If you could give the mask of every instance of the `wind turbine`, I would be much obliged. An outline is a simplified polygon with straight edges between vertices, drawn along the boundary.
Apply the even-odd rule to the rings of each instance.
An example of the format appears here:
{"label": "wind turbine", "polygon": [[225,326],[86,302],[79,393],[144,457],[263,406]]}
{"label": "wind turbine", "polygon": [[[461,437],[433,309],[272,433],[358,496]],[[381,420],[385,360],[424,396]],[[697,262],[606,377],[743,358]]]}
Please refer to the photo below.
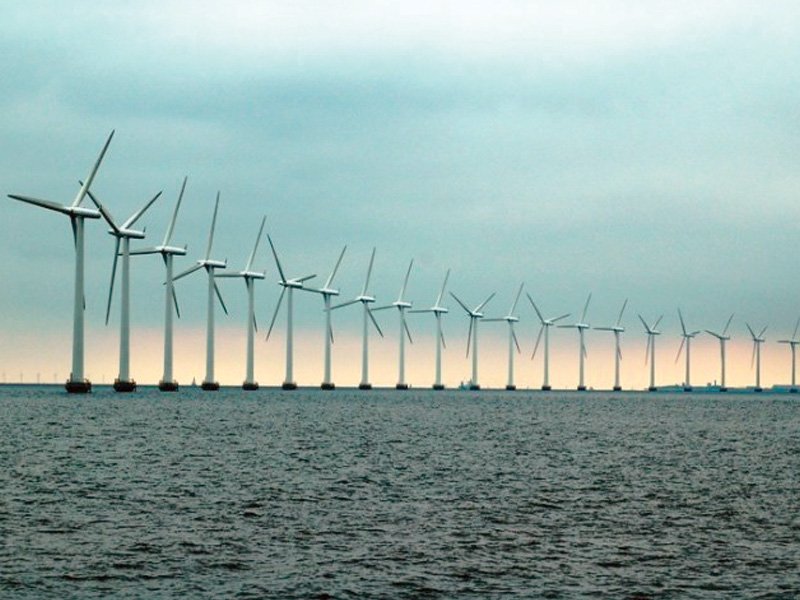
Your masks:
{"label": "wind turbine", "polygon": [[226,267],[228,261],[222,261],[210,258],[219,204],[220,192],[217,193],[205,258],[197,260],[195,265],[174,277],[174,282],[202,268],[206,269],[208,281],[207,302],[207,330],[206,353],[206,375],[201,385],[201,389],[205,391],[218,391],[219,383],[215,380],[214,371],[214,295],[216,294],[226,316],[228,312],[216,282],[215,271]]}
{"label": "wind turbine", "polygon": [[322,288],[319,289],[302,287],[303,290],[320,294],[323,298],[326,320],[324,354],[324,377],[321,385],[321,389],[326,390],[331,390],[335,389],[335,385],[332,380],[331,369],[331,355],[333,340],[333,332],[331,322],[331,298],[340,294],[339,290],[331,288],[335,276],[348,246],[344,246],[334,267]]}
{"label": "wind turbine", "polygon": [[96,197],[91,191],[87,190],[88,195],[110,227],[109,234],[115,237],[115,244],[105,322],[108,326],[118,260],[121,245],[122,267],[120,332],[119,373],[113,384],[113,389],[117,392],[132,392],[136,390],[136,382],[130,378],[130,239],[142,239],[146,236],[144,230],[137,230],[131,229],[136,222],[161,195],[161,190],[145,204],[142,208],[135,212],[124,222],[120,226],[116,223],[108,210]]}
{"label": "wind turbine", "polygon": [[68,393],[87,393],[91,391],[91,383],[84,375],[84,312],[85,308],[84,285],[84,222],[85,218],[100,219],[100,211],[80,206],[88,191],[114,134],[112,130],[89,174],[72,203],[67,205],[22,195],[9,194],[10,198],[68,215],[70,219],[74,237],[75,257],[72,357],[72,366],[70,376],[65,386]]}
{"label": "wind turbine", "polygon": [[364,390],[369,390],[373,388],[369,381],[368,343],[369,339],[368,332],[368,320],[371,320],[378,333],[383,337],[383,333],[380,328],[369,306],[370,304],[375,302],[375,298],[367,294],[369,284],[375,256],[376,249],[373,248],[367,271],[365,282],[361,294],[352,300],[332,307],[330,310],[334,310],[360,302],[363,307],[362,340],[362,369],[361,380],[359,384],[359,389]]}
{"label": "wind turbine", "polygon": [[503,317],[497,318],[484,319],[485,322],[500,322],[505,321],[508,325],[508,377],[506,386],[506,390],[512,391],[517,389],[514,383],[514,349],[516,346],[517,353],[521,352],[514,328],[514,323],[519,322],[519,317],[515,316],[514,313],[523,289],[524,283],[521,283],[516,296],[507,315]]}
{"label": "wind turbine", "polygon": [[796,386],[796,347],[800,342],[797,338],[797,333],[800,326],[800,317],[797,322],[791,339],[787,340],[779,340],[778,343],[788,344],[790,348],[792,357],[791,380],[791,386],[789,392],[792,393],[797,393],[798,389]]}
{"label": "wind turbine", "polygon": [[754,331],[748,323],[746,323],[746,327],[751,335],[753,343],[753,352],[751,362],[751,368],[754,361],[755,364],[756,376],[754,392],[762,392],[763,390],[760,383],[761,365],[761,344],[765,341],[764,334],[767,329],[767,325],[756,335]]}
{"label": "wind turbine", "polygon": [[615,342],[615,381],[613,391],[621,391],[620,376],[620,364],[622,357],[620,343],[620,336],[625,330],[625,328],[621,326],[621,320],[628,301],[629,300],[625,299],[617,319],[615,325],[608,327],[595,327],[596,330],[609,331],[614,332]]}
{"label": "wind turbine", "polygon": [[584,378],[585,369],[584,362],[587,354],[585,344],[585,330],[589,329],[590,325],[585,323],[586,315],[592,294],[590,293],[587,298],[587,300],[579,322],[571,325],[559,325],[560,328],[573,328],[578,330],[579,336],[579,383],[577,389],[579,391],[585,391],[586,389]]}
{"label": "wind turbine", "polygon": [[285,294],[287,295],[287,319],[286,350],[285,379],[282,385],[282,390],[296,390],[297,386],[293,376],[293,293],[295,289],[303,289],[303,283],[315,277],[315,273],[298,278],[287,279],[281,265],[273,242],[268,234],[267,236],[280,277],[279,284],[282,288],[270,325],[266,338],[269,340]]}
{"label": "wind turbine", "polygon": [[441,318],[442,314],[446,314],[450,311],[441,305],[442,300],[450,273],[450,269],[448,269],[445,276],[440,292],[433,306],[427,309],[410,310],[409,313],[433,313],[436,319],[436,337],[435,370],[435,380],[433,386],[433,390],[443,390],[445,387],[442,381],[441,368],[441,356],[442,348],[446,346],[442,331]]}
{"label": "wind turbine", "polygon": [[543,371],[544,369],[542,391],[549,391],[552,389],[549,382],[549,329],[559,321],[570,316],[570,312],[557,317],[545,319],[530,295],[526,294],[540,321],[541,327],[539,331],[531,358],[533,360],[535,356],[543,335],[544,337],[544,354]]}
{"label": "wind turbine", "polygon": [[134,250],[129,253],[133,255],[160,254],[165,264],[166,274],[164,350],[164,369],[162,378],[158,385],[160,391],[177,391],[179,387],[173,376],[173,310],[180,317],[178,305],[173,283],[173,257],[186,255],[186,248],[179,247],[170,245],[178,213],[182,200],[188,178],[185,177],[182,184],[172,217],[168,225],[164,239],[161,245],[153,247]]}
{"label": "wind turbine", "polygon": [[406,336],[411,344],[413,341],[406,320],[406,311],[412,307],[412,303],[405,300],[405,293],[413,264],[413,258],[410,263],[407,271],[397,300],[391,304],[373,309],[373,311],[385,310],[394,307],[398,309],[399,319],[399,343],[398,366],[398,382],[395,387],[399,390],[407,390],[409,387],[405,380],[405,340]]}
{"label": "wind turbine", "polygon": [[686,351],[685,366],[685,381],[683,389],[686,392],[691,392],[692,390],[690,375],[690,345],[693,338],[700,333],[700,330],[694,331],[690,333],[687,331],[681,311],[678,309],[679,318],[682,330],[682,340],[675,361],[677,363],[685,344]]}
{"label": "wind turbine", "polygon": [[469,357],[470,351],[470,340],[472,343],[472,374],[469,386],[469,390],[480,390],[480,386],[478,380],[478,323],[484,316],[481,311],[486,304],[495,296],[494,292],[487,297],[487,299],[473,309],[469,309],[454,293],[450,292],[450,294],[465,311],[470,319],[468,334],[466,356]]}
{"label": "wind turbine", "polygon": [[254,334],[257,329],[257,324],[255,315],[254,292],[254,281],[258,279],[262,280],[266,277],[264,272],[253,271],[252,266],[261,240],[266,218],[263,216],[253,249],[243,270],[238,272],[221,273],[215,277],[234,278],[239,277],[244,279],[248,296],[248,310],[246,320],[247,335],[246,358],[246,376],[242,386],[243,390],[251,391],[256,390],[260,387],[254,378]]}
{"label": "wind turbine", "polygon": [[720,342],[721,362],[721,380],[719,390],[721,392],[726,392],[729,390],[726,386],[726,372],[725,349],[725,344],[731,337],[726,335],[726,334],[733,318],[734,314],[731,314],[721,334],[713,332],[709,330],[704,330],[709,334],[717,338]]}
{"label": "wind turbine", "polygon": [[650,363],[650,384],[648,390],[652,392],[657,390],[655,383],[655,336],[659,335],[662,333],[656,329],[664,316],[659,317],[652,326],[648,325],[641,315],[637,315],[644,326],[648,337],[645,361],[646,365],[649,357]]}

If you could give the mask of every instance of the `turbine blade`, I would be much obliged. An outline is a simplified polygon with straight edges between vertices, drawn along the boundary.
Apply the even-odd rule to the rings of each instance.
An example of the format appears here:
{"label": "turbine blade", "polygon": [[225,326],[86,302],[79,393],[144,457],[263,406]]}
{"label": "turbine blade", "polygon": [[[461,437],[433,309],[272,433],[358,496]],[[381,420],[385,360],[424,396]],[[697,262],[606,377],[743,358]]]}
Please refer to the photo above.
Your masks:
{"label": "turbine blade", "polygon": [[398,301],[402,301],[405,295],[405,293],[414,261],[415,260],[411,259],[409,266],[404,279],[403,285],[400,291]]}
{"label": "turbine blade", "polygon": [[173,281],[176,281],[204,267],[200,264],[197,264],[177,275],[173,277]]}
{"label": "turbine blade", "polygon": [[215,280],[214,285],[214,289],[216,293],[218,299],[226,315],[229,315],[228,310],[223,299],[221,292]]}
{"label": "turbine blade", "polygon": [[752,337],[754,341],[755,340],[757,336],[749,324],[746,321],[746,326]]}
{"label": "turbine blade", "polygon": [[258,332],[258,326],[257,319],[255,314],[253,314],[253,321],[254,331],[257,332]]}
{"label": "turbine blade", "polygon": [[177,317],[180,318],[181,316],[178,301],[176,292],[174,288],[173,289],[172,294],[173,298],[173,302],[175,307]]}
{"label": "turbine blade", "polygon": [[651,342],[652,338],[652,336],[648,335],[647,343],[646,346],[645,365],[647,365],[649,360]]}
{"label": "turbine blade", "polygon": [[170,243],[174,230],[179,209],[183,198],[188,178],[188,176],[185,176],[181,186],[177,202],[176,204],[164,238],[163,245],[166,246]]}
{"label": "turbine blade", "polygon": [[269,243],[274,257],[279,274],[282,283],[286,283],[287,281],[276,251],[275,247],[268,233],[267,238]]}
{"label": "turbine blade", "polygon": [[722,335],[723,337],[727,332],[729,327],[734,316],[734,314],[732,313],[729,318],[723,330]]}
{"label": "turbine blade", "polygon": [[107,304],[107,308],[105,320],[105,324],[108,325],[109,320],[114,287],[117,264],[119,254],[120,238],[115,236],[115,245],[114,258],[112,263],[112,267]]}
{"label": "turbine blade", "polygon": [[443,349],[446,349],[446,345],[444,336],[443,331],[440,335],[440,338],[442,343]]}
{"label": "turbine blade", "polygon": [[250,271],[256,255],[262,236],[266,220],[266,216],[263,216],[259,230],[256,239],[255,244],[246,264],[245,271]]}
{"label": "turbine blade", "polygon": [[620,362],[622,359],[622,355],[621,348],[618,347],[617,350],[617,357],[618,355]]}
{"label": "turbine blade", "polygon": [[449,292],[450,294],[457,302],[467,313],[467,314],[471,316],[472,312],[453,292]]}
{"label": "turbine blade", "polygon": [[293,281],[299,282],[297,283],[302,283],[316,277],[316,274],[312,274],[297,278]]}
{"label": "turbine blade", "polygon": [[342,250],[334,267],[325,283],[323,287],[326,289],[329,289],[329,286],[332,285],[333,280],[338,270],[341,263],[346,250],[348,246],[345,245]]}
{"label": "turbine blade", "polygon": [[[107,209],[94,195],[90,190],[87,190],[86,193],[98,209],[106,222],[108,223],[112,230],[118,233],[120,229],[116,224],[113,217]],[[79,184],[82,185],[82,182],[79,181]]]}
{"label": "turbine blade", "polygon": [[676,356],[675,363],[677,363],[681,355],[684,345],[686,341],[686,337],[683,337],[680,344],[678,352]]}
{"label": "turbine blade", "polygon": [[545,320],[537,306],[530,295],[526,291],[526,295],[529,300],[530,303],[533,307],[542,325],[544,325]]}
{"label": "turbine blade", "polygon": [[765,326],[761,331],[758,336],[760,338],[762,338],[767,329],[767,326]]}
{"label": "turbine blade", "polygon": [[581,320],[582,323],[585,322],[586,316],[588,309],[590,301],[591,301],[592,293],[589,293],[589,294],[582,313]]}
{"label": "turbine blade", "polygon": [[378,307],[371,309],[373,311],[380,311],[392,308],[394,308],[394,304],[389,304],[391,305],[386,305]]}
{"label": "turbine blade", "polygon": [[115,132],[112,130],[101,151],[88,176],[79,191],[71,206],[72,208],[79,206],[83,200],[92,183],[98,169],[110,144]]}
{"label": "turbine blade", "polygon": [[73,235],[73,239],[75,248],[77,249],[77,232],[76,217],[70,215],[71,226]]}
{"label": "turbine blade", "polygon": [[152,205],[162,194],[162,191],[160,191],[152,197],[142,208],[131,216],[122,226],[123,229],[126,229],[134,225],[136,222]]}
{"label": "turbine blade", "polygon": [[653,326],[652,329],[655,330],[658,326],[661,321],[662,321],[663,317],[663,315],[661,315],[656,321]]}
{"label": "turbine blade", "polygon": [[628,299],[626,298],[623,304],[616,322],[616,326],[619,326],[621,322],[622,317],[628,302]]}
{"label": "turbine blade", "polygon": [[413,344],[413,341],[407,322],[404,321],[404,328],[407,336],[410,343]]}
{"label": "turbine blade", "polygon": [[552,318],[550,322],[553,324],[570,316],[571,313],[567,313],[553,319]]}
{"label": "turbine blade", "polygon": [[435,303],[435,306],[439,306],[443,296],[445,292],[446,287],[450,274],[451,270],[448,268],[440,291]]}
{"label": "turbine blade", "polygon": [[484,302],[477,306],[474,312],[479,312],[495,295],[495,291],[488,296]]}
{"label": "turbine blade", "polygon": [[69,208],[55,202],[31,197],[13,194],[9,194],[8,197],[14,199],[27,203],[58,212],[69,215]]}
{"label": "turbine blade", "polygon": [[155,247],[147,247],[143,248],[135,249],[129,252],[130,255],[140,255],[160,253],[159,249]]}
{"label": "turbine blade", "polygon": [[511,306],[510,310],[508,314],[512,316],[514,312],[518,303],[520,297],[524,286],[524,282],[520,284],[520,285],[514,301]]}
{"label": "turbine blade", "polygon": [[360,301],[356,299],[354,299],[331,307],[330,310],[334,310],[354,304]]}
{"label": "turbine blade", "polygon": [[266,340],[269,340],[270,336],[277,318],[286,289],[285,287],[282,287],[281,292],[272,317],[266,338]]}
{"label": "turbine blade", "polygon": [[793,340],[796,339],[797,332],[799,327],[800,327],[800,319],[799,317],[796,323],[792,337]]}
{"label": "turbine blade", "polygon": [[521,354],[521,348],[514,329],[513,323],[510,324],[510,329],[511,335],[516,346],[518,353]]}
{"label": "turbine blade", "polygon": [[752,352],[751,361],[751,370],[754,366],[757,345],[758,343],[754,340]]}
{"label": "turbine blade", "polygon": [[373,324],[380,335],[381,337],[385,337],[378,323],[369,307],[367,305],[366,309],[369,316]]}
{"label": "turbine blade", "polygon": [[543,324],[540,329],[538,334],[536,340],[532,355],[531,356],[531,360],[533,360],[534,359],[541,341],[546,325]]}
{"label": "turbine blade", "polygon": [[640,320],[645,328],[645,329],[647,332],[649,334],[651,330],[650,329],[646,322],[641,315],[637,315]]}
{"label": "turbine blade", "polygon": [[473,331],[474,317],[470,316],[468,333],[467,342],[466,357],[468,358],[469,357],[470,349],[470,344]]}
{"label": "turbine blade", "polygon": [[329,328],[328,333],[330,338],[331,344],[334,344],[334,337],[332,325]]}
{"label": "turbine blade", "polygon": [[678,308],[678,310],[679,318],[683,334],[685,336],[687,335],[687,331],[685,325],[685,324],[680,308]]}
{"label": "turbine blade", "polygon": [[364,286],[361,295],[364,296],[366,295],[369,284],[374,262],[374,260],[376,249],[377,248],[373,247],[371,256],[367,272]]}
{"label": "turbine blade", "polygon": [[215,205],[212,220],[211,227],[209,233],[207,249],[205,257],[207,261],[210,258],[217,217],[220,196],[220,192],[218,190],[216,197]]}

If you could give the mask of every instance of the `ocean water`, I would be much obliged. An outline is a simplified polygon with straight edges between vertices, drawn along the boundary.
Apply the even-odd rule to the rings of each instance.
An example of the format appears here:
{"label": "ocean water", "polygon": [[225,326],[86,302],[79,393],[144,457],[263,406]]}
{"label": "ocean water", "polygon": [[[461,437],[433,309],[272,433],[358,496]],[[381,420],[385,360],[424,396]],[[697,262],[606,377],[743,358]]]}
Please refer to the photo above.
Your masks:
{"label": "ocean water", "polygon": [[7,598],[495,598],[506,597],[545,598],[800,598],[800,400],[788,395],[670,395],[396,391],[223,391],[213,394],[187,389],[174,396],[148,389],[127,397],[100,389],[88,397],[68,397],[56,388],[34,387],[0,388],[0,597]]}

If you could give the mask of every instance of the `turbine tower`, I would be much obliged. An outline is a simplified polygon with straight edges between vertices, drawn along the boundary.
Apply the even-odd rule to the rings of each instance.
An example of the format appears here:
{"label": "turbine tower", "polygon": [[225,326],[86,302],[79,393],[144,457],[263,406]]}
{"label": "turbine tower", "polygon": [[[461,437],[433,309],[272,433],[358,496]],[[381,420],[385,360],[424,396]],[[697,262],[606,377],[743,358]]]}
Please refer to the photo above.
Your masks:
{"label": "turbine tower", "polygon": [[800,342],[797,338],[798,327],[800,327],[800,317],[797,322],[791,339],[787,340],[779,340],[778,343],[788,344],[790,348],[792,357],[791,378],[791,386],[789,390],[790,393],[797,393],[798,389],[796,385],[796,347]]}
{"label": "turbine tower", "polygon": [[469,357],[470,351],[470,340],[472,343],[472,371],[471,380],[469,386],[469,390],[480,390],[480,386],[478,380],[478,323],[484,316],[481,311],[490,300],[494,297],[495,293],[490,294],[485,301],[478,305],[473,309],[469,309],[454,293],[450,292],[450,294],[465,311],[470,319],[468,334],[466,356]]}
{"label": "turbine tower", "polygon": [[686,350],[685,361],[685,380],[683,388],[685,392],[692,392],[690,365],[690,350],[691,340],[701,332],[698,330],[690,333],[688,332],[680,309],[678,309],[678,313],[682,331],[682,340],[675,360],[676,364],[679,359],[684,346]]}
{"label": "turbine tower", "polygon": [[764,334],[767,329],[767,325],[756,335],[754,331],[748,323],[746,323],[747,328],[752,337],[753,345],[753,352],[751,362],[751,369],[754,362],[755,364],[755,372],[756,376],[755,383],[754,392],[762,392],[763,390],[761,386],[761,344],[765,341]]}
{"label": "turbine tower", "polygon": [[577,389],[579,391],[586,391],[585,380],[585,367],[584,363],[587,354],[585,344],[585,330],[589,329],[590,325],[585,322],[588,309],[592,294],[590,293],[587,298],[581,317],[580,321],[571,325],[559,325],[560,328],[573,328],[578,330],[579,336],[579,383]]}
{"label": "turbine tower", "polygon": [[557,317],[545,319],[530,295],[526,294],[540,321],[541,325],[531,358],[533,360],[535,356],[543,336],[544,336],[544,351],[543,374],[543,384],[541,389],[544,391],[549,391],[552,389],[549,382],[549,329],[559,321],[570,316],[570,312]]}
{"label": "turbine tower", "polygon": [[344,246],[334,267],[322,288],[319,289],[302,287],[303,290],[320,294],[323,298],[326,321],[324,352],[324,377],[321,385],[321,389],[326,390],[331,390],[335,389],[335,385],[332,380],[331,369],[331,360],[332,346],[334,339],[331,321],[331,298],[340,294],[339,290],[331,288],[335,276],[348,246]]}
{"label": "turbine tower", "polygon": [[514,313],[523,289],[524,283],[521,283],[516,296],[507,315],[499,318],[484,319],[485,322],[501,322],[505,321],[508,325],[508,368],[506,390],[512,391],[517,389],[514,382],[514,348],[516,347],[516,352],[521,353],[520,347],[514,329],[514,324],[519,321],[519,317],[515,316]]}
{"label": "turbine tower", "polygon": [[383,334],[378,324],[369,305],[375,302],[375,298],[368,294],[368,289],[376,250],[373,246],[372,252],[367,271],[365,282],[361,294],[352,300],[330,308],[334,310],[360,302],[363,308],[362,335],[362,361],[361,380],[359,384],[359,389],[364,390],[369,390],[373,388],[369,380],[369,365],[368,354],[369,350],[368,321],[371,321],[382,338]]}
{"label": "turbine tower", "polygon": [[662,319],[663,315],[658,318],[652,326],[648,325],[641,315],[637,315],[644,326],[648,337],[645,360],[646,365],[649,357],[650,365],[650,383],[648,390],[652,392],[657,391],[655,384],[655,336],[662,334],[657,329],[658,325]]}
{"label": "turbine tower", "polygon": [[726,386],[726,357],[725,350],[726,342],[731,339],[726,334],[733,318],[734,314],[731,314],[721,334],[708,330],[704,330],[709,334],[717,338],[720,342],[721,364],[721,377],[719,391],[722,392],[726,392],[729,390]]}
{"label": "turbine tower", "polygon": [[87,393],[91,391],[91,382],[84,376],[84,313],[85,307],[84,284],[84,222],[85,218],[100,219],[100,211],[80,206],[89,190],[114,134],[112,130],[89,174],[72,203],[67,205],[22,195],[9,194],[10,198],[68,215],[70,219],[74,237],[75,255],[72,357],[71,375],[65,385],[68,393]]}
{"label": "turbine tower", "polygon": [[87,190],[88,195],[110,227],[109,234],[115,237],[115,244],[105,322],[108,326],[118,260],[121,245],[122,267],[120,332],[119,373],[113,384],[113,389],[117,392],[132,392],[136,390],[136,383],[130,376],[130,239],[144,239],[146,232],[131,229],[136,222],[144,213],[161,195],[161,190],[139,210],[132,214],[126,221],[119,225],[114,220],[107,208],[100,202],[92,192]]}
{"label": "turbine tower", "polygon": [[215,277],[234,278],[239,277],[244,280],[248,296],[248,308],[246,320],[247,341],[246,352],[246,376],[241,389],[248,391],[258,390],[259,386],[254,377],[254,335],[257,330],[257,324],[255,314],[254,287],[254,280],[264,280],[265,273],[251,270],[262,237],[266,216],[262,219],[255,243],[252,251],[243,270],[238,272],[221,273]]}
{"label": "turbine tower", "polygon": [[412,258],[408,268],[397,300],[391,304],[373,309],[373,311],[383,310],[395,307],[398,309],[399,319],[399,342],[398,365],[398,382],[395,387],[399,390],[407,390],[409,387],[405,380],[405,338],[408,337],[409,342],[414,344],[406,321],[406,311],[412,307],[412,303],[405,300],[405,293],[414,261]]}
{"label": "turbine tower", "polygon": [[441,356],[442,348],[446,346],[442,330],[441,318],[442,314],[446,314],[450,311],[441,305],[442,300],[450,273],[450,269],[448,269],[445,276],[440,292],[433,306],[427,309],[411,310],[408,313],[433,313],[436,319],[435,366],[435,380],[432,388],[435,390],[443,390],[445,387],[442,381]]}
{"label": "turbine tower", "polygon": [[207,330],[206,353],[206,371],[205,376],[200,388],[205,391],[216,391],[220,388],[214,374],[214,356],[215,350],[214,341],[214,295],[216,294],[226,316],[228,312],[216,282],[215,271],[226,267],[228,261],[222,261],[210,258],[219,204],[220,192],[217,193],[205,258],[197,260],[196,264],[180,274],[174,277],[174,282],[202,268],[206,269],[208,281],[207,302]]}
{"label": "turbine tower", "polygon": [[161,254],[165,266],[166,276],[164,335],[164,356],[163,375],[158,385],[160,391],[177,391],[179,387],[173,376],[173,309],[179,318],[180,313],[173,283],[173,257],[186,255],[186,247],[179,247],[170,245],[178,213],[186,187],[187,180],[185,176],[182,184],[172,217],[168,225],[164,240],[160,246],[131,250],[130,255]]}
{"label": "turbine tower", "polygon": [[287,295],[287,319],[285,377],[282,387],[283,390],[294,390],[298,388],[294,380],[293,369],[293,293],[295,289],[303,289],[303,283],[315,277],[315,273],[298,278],[287,279],[270,236],[268,233],[267,237],[280,277],[279,284],[282,288],[270,325],[266,338],[269,340],[285,294]]}
{"label": "turbine tower", "polygon": [[616,322],[615,325],[608,327],[595,327],[596,330],[609,331],[614,332],[615,342],[615,381],[613,391],[621,391],[620,376],[620,364],[622,357],[620,343],[620,336],[625,330],[625,328],[621,326],[621,320],[628,301],[629,300],[625,299]]}

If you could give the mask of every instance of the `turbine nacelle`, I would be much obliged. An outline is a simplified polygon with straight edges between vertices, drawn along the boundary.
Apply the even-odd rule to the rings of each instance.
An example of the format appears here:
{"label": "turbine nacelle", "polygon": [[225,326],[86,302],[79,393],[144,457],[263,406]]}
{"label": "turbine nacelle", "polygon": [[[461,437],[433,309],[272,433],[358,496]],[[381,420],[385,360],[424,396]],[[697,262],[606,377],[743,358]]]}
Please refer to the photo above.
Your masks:
{"label": "turbine nacelle", "polygon": [[187,247],[181,247],[162,245],[155,247],[155,251],[159,253],[164,254],[178,255],[182,256],[187,254]]}
{"label": "turbine nacelle", "polygon": [[116,231],[112,229],[107,230],[108,234],[118,238],[141,239],[145,239],[145,232],[143,231],[128,229],[124,229],[120,228],[120,229]]}
{"label": "turbine nacelle", "polygon": [[399,308],[397,309],[411,308],[412,306],[411,302],[397,300],[399,301],[392,302],[392,306]]}
{"label": "turbine nacelle", "polygon": [[360,295],[355,298],[355,302],[356,301],[364,303],[373,303],[377,301],[374,297],[365,295]]}
{"label": "turbine nacelle", "polygon": [[226,268],[227,264],[227,261],[222,261],[210,259],[203,259],[196,261],[197,265],[207,268],[207,269],[212,268]]}

